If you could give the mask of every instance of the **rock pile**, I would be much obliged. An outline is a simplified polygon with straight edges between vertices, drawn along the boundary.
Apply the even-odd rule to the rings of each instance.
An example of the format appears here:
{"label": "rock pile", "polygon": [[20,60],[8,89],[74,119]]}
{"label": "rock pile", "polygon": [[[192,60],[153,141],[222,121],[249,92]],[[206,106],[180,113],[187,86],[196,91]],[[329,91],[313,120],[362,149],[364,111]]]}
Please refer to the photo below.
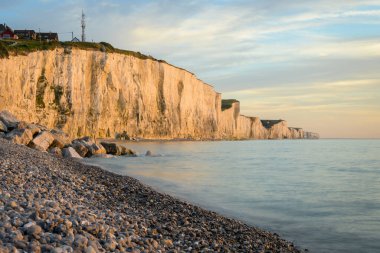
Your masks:
{"label": "rock pile", "polygon": [[8,111],[0,111],[0,136],[16,144],[24,145],[37,150],[50,153],[60,157],[64,157],[81,158],[107,154],[116,155],[121,155],[136,156],[135,152],[119,144],[108,142],[103,142],[99,143],[91,138],[89,137],[85,137],[72,140],[62,131],[55,129],[50,130],[45,127],[38,124],[34,124],[20,121]]}
{"label": "rock pile", "polygon": [[[168,195],[157,192],[132,178],[111,173],[95,167],[82,164],[73,159],[64,159],[15,144],[0,138],[0,253],[15,252],[86,252],[90,253],[105,252],[280,252],[300,252],[290,243],[281,239],[278,235],[269,233],[187,203],[178,200]],[[51,142],[50,138],[41,137],[41,147],[46,147],[45,142]],[[66,152],[72,151],[73,147],[69,147]]]}

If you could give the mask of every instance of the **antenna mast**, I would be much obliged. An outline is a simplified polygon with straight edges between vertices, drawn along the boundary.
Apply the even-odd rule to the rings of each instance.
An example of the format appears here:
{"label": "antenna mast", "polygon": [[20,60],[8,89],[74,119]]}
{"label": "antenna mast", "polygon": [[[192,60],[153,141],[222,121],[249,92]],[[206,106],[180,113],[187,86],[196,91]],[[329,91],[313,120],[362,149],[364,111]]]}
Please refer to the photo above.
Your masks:
{"label": "antenna mast", "polygon": [[86,41],[85,34],[85,29],[86,25],[85,20],[85,15],[82,9],[82,17],[81,21],[82,33],[82,42],[85,42]]}

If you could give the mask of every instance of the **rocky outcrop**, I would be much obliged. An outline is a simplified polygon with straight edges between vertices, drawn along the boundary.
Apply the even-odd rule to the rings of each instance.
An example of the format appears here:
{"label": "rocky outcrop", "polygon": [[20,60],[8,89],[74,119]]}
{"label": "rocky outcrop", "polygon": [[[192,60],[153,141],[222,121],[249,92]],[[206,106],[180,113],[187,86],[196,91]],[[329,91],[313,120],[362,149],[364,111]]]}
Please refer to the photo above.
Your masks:
{"label": "rocky outcrop", "polygon": [[[136,154],[133,150],[129,149],[122,145],[116,143],[106,142],[99,143],[88,136],[77,139],[71,140],[65,133],[60,130],[50,130],[44,126],[32,124],[22,121],[20,121],[8,111],[0,111],[0,124],[9,125],[7,121],[3,122],[3,115],[7,115],[8,119],[10,116],[16,124],[12,125],[14,129],[8,132],[1,132],[0,138],[4,138],[14,143],[27,146],[34,149],[45,152],[47,151],[52,154],[61,157],[79,158],[96,156],[109,154],[116,155],[136,156]],[[102,146],[103,143],[105,147]]]}
{"label": "rocky outcrop", "polygon": [[[36,122],[51,129],[60,129],[73,138],[87,135],[94,137],[107,137],[159,139],[189,138],[194,139],[240,139],[293,138],[298,136],[295,131],[288,129],[284,121],[269,128],[263,126],[257,118],[247,117],[240,115],[240,103],[233,99],[222,105],[221,94],[216,92],[213,87],[199,80],[194,74],[161,61],[137,58],[131,55],[88,50],[58,48],[50,51],[39,51],[24,55],[12,56],[8,59],[0,59],[0,110],[7,109],[16,115],[19,119],[29,122]],[[8,128],[8,123],[12,126],[12,121],[3,121]]]}
{"label": "rocky outcrop", "polygon": [[136,155],[134,151],[123,146],[119,145],[115,143],[107,142],[101,142],[101,144],[105,149],[107,154],[118,155],[125,155],[134,156]]}

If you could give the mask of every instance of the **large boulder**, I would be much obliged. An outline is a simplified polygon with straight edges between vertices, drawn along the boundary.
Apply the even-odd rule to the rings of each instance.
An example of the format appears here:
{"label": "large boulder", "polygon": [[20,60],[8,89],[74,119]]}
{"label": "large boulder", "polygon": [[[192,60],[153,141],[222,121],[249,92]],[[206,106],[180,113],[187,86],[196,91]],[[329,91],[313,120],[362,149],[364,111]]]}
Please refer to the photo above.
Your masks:
{"label": "large boulder", "polygon": [[62,149],[62,153],[63,157],[68,158],[81,158],[79,159],[83,158],[76,152],[74,148],[70,147]]}
{"label": "large boulder", "polygon": [[123,133],[117,133],[115,136],[116,139],[125,140],[130,140],[130,138],[126,131],[121,132]]}
{"label": "large boulder", "polygon": [[82,142],[76,140],[75,139],[71,145],[72,149],[73,147],[77,153],[82,157],[86,157],[89,150],[88,149]]}
{"label": "large boulder", "polygon": [[6,125],[0,120],[0,132],[8,132],[8,129]]}
{"label": "large boulder", "polygon": [[120,146],[120,155],[133,156],[137,156],[136,152],[131,149],[127,148],[124,146],[120,145],[119,148]]}
{"label": "large boulder", "polygon": [[15,129],[5,135],[5,138],[17,144],[28,145],[33,138],[33,136],[32,132],[28,129]]}
{"label": "large boulder", "polygon": [[52,147],[57,147],[61,149],[70,145],[71,143],[71,141],[67,134],[60,130],[54,129],[49,132],[53,135],[54,139],[53,144],[52,142]]}
{"label": "large boulder", "polygon": [[8,111],[6,110],[4,110],[0,112],[0,119],[7,127],[8,128],[12,129],[16,128],[19,122],[19,120],[12,114]]}
{"label": "large boulder", "polygon": [[53,135],[49,132],[47,131],[43,131],[35,137],[30,143],[29,146],[32,148],[42,151],[46,151],[50,146],[53,143],[54,139]]}
{"label": "large boulder", "polygon": [[125,155],[136,156],[136,154],[134,151],[123,146],[115,143],[109,142],[101,142],[101,144],[105,149],[107,154],[118,155]]}
{"label": "large boulder", "polygon": [[23,129],[27,128],[28,129],[32,132],[33,136],[35,136],[41,132],[40,126],[39,128],[37,125],[25,122],[26,121],[20,121],[17,126],[17,129]]}
{"label": "large boulder", "polygon": [[88,157],[99,154],[106,154],[106,149],[100,144],[95,141],[90,137],[87,136],[82,138],[74,140],[73,143],[77,143],[78,142],[84,145],[88,150],[87,154],[85,155]]}
{"label": "large boulder", "polygon": [[120,150],[119,146],[115,143],[107,142],[101,142],[101,144],[105,149],[107,154],[118,155],[120,155]]}
{"label": "large boulder", "polygon": [[106,150],[105,149],[101,144],[97,143],[93,143],[90,147],[89,150],[91,153],[91,155],[106,154]]}

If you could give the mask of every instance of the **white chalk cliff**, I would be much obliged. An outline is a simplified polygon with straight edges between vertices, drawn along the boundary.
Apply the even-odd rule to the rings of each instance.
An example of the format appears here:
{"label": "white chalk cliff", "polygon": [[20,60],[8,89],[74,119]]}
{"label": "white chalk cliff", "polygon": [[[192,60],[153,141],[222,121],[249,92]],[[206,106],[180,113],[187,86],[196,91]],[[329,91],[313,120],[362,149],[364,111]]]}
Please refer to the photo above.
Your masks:
{"label": "white chalk cliff", "polygon": [[118,133],[127,132],[129,136],[152,139],[190,138],[195,139],[267,139],[300,138],[317,138],[316,134],[306,133],[301,129],[288,127],[286,121],[262,121],[256,117],[248,117],[241,115],[239,102],[232,102],[230,108],[222,110],[221,94],[215,91],[213,87],[199,80],[194,74],[163,62],[149,59],[141,59],[129,55],[71,48],[60,48],[50,51],[41,51],[0,59],[0,110],[8,110],[22,120],[39,123],[50,128],[60,128],[73,137],[88,135],[95,137],[113,137]]}

